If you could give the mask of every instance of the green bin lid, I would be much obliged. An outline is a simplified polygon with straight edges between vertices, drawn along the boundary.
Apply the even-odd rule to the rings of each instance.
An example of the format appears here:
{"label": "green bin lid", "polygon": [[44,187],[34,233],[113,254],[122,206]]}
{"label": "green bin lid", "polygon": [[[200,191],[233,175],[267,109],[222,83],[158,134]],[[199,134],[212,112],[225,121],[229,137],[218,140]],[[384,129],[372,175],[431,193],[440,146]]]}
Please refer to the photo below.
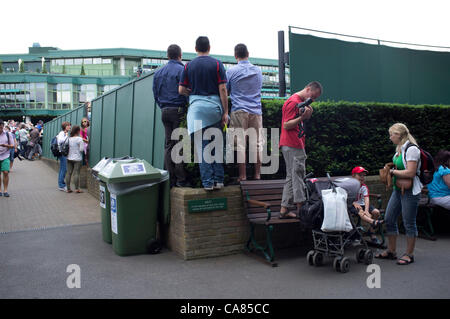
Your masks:
{"label": "green bin lid", "polygon": [[99,172],[98,177],[103,181],[107,183],[119,183],[139,181],[154,182],[161,180],[163,175],[159,169],[155,168],[146,161],[138,159],[124,159],[122,160],[112,160]]}

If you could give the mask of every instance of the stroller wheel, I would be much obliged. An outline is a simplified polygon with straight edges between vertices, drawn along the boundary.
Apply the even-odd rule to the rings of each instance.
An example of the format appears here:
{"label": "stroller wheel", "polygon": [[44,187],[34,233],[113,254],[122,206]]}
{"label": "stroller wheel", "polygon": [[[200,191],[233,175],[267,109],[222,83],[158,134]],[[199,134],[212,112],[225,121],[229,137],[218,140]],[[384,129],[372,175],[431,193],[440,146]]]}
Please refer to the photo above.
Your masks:
{"label": "stroller wheel", "polygon": [[316,267],[324,265],[323,264],[323,254],[319,252],[316,252],[313,256],[313,263]]}
{"label": "stroller wheel", "polygon": [[341,260],[340,265],[340,271],[343,273],[347,273],[349,271],[350,265],[350,261],[348,257],[345,257]]}
{"label": "stroller wheel", "polygon": [[306,259],[309,265],[312,265],[310,266],[314,265],[313,258],[313,254],[314,256],[315,252],[316,251],[312,250],[310,251],[309,251],[306,257]]}
{"label": "stroller wheel", "polygon": [[365,257],[365,252],[367,251],[363,248],[361,248],[357,250],[356,255],[356,261],[359,263],[363,262]]}
{"label": "stroller wheel", "polygon": [[373,254],[372,250],[369,249],[365,251],[364,256],[364,261],[366,265],[368,265],[372,264],[373,260]]}
{"label": "stroller wheel", "polygon": [[342,258],[340,257],[335,257],[333,261],[333,267],[335,271],[340,272],[340,262]]}

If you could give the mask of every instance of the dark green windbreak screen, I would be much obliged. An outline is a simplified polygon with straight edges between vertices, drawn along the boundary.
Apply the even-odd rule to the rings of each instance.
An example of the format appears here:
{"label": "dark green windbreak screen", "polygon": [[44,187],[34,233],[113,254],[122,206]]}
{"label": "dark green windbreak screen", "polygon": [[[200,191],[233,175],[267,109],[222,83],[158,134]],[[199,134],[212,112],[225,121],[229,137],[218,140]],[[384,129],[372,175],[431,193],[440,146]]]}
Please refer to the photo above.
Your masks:
{"label": "dark green windbreak screen", "polygon": [[[161,120],[161,112],[154,100],[152,88],[153,80],[153,72],[121,86],[93,100],[91,104],[91,128],[89,162],[91,168],[103,157],[115,157],[132,156],[137,158],[144,159],[157,168],[164,169],[164,140],[165,136],[163,124]],[[59,133],[62,121],[68,121],[74,125],[80,125],[82,117],[86,117],[86,107],[80,107],[44,124],[44,139],[43,152],[45,157],[54,158],[50,150],[50,142],[52,137]]]}
{"label": "dark green windbreak screen", "polygon": [[308,35],[296,34],[289,32],[289,57],[292,93],[299,91],[309,82],[316,80],[322,83],[325,91],[320,100],[341,100],[363,102],[386,102],[414,104],[450,104],[450,53],[395,48],[382,45],[376,45],[321,38]]}
{"label": "dark green windbreak screen", "polygon": [[157,168],[164,169],[164,127],[161,120],[160,110],[155,103],[152,90],[153,80],[153,73],[128,83],[92,101],[91,139],[89,163],[92,168],[102,157],[117,157],[130,156],[145,160]]}

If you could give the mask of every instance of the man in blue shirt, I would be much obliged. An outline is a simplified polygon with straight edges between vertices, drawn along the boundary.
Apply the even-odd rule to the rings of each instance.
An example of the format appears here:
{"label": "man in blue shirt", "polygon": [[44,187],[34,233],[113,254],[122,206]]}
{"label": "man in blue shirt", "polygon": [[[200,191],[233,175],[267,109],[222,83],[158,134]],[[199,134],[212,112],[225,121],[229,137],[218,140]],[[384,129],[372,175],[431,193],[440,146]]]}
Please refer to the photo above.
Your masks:
{"label": "man in blue shirt", "polygon": [[[185,65],[179,85],[179,93],[188,96],[189,94],[189,108],[187,116],[187,122],[189,135],[201,129],[203,135],[204,131],[210,128],[217,128],[220,133],[222,127],[228,122],[228,104],[226,84],[227,80],[225,70],[222,62],[209,56],[210,48],[209,38],[202,36],[196,40],[196,51],[198,56],[190,62]],[[224,177],[223,160],[218,162],[214,160],[210,161],[204,159],[204,149],[209,144],[210,140],[202,140],[202,143],[194,143],[198,155],[200,172],[203,186],[205,190],[210,191],[214,189],[219,189],[223,187]],[[211,155],[215,156],[215,151]],[[220,138],[224,138],[221,134]]]}
{"label": "man in blue shirt", "polygon": [[187,175],[184,168],[183,163],[175,164],[171,158],[171,151],[177,141],[171,139],[172,131],[179,127],[181,121],[186,111],[187,99],[186,97],[178,93],[178,85],[184,66],[181,61],[182,55],[181,48],[177,45],[173,44],[168,47],[167,54],[169,60],[168,64],[156,71],[154,76],[153,89],[154,97],[156,102],[161,109],[162,114],[161,118],[165,128],[165,152],[164,157],[165,167],[169,172],[172,186],[185,187],[190,185],[187,181]]}
{"label": "man in blue shirt", "polygon": [[[250,154],[254,154],[256,150],[256,159],[254,179],[260,179],[261,160],[263,143],[262,128],[261,90],[262,88],[262,73],[260,68],[252,64],[248,61],[249,53],[245,44],[239,44],[235,46],[235,57],[238,63],[237,65],[227,70],[227,89],[230,95],[232,105],[231,110],[231,115],[230,126],[236,135],[237,139],[237,149],[238,157],[239,177],[238,181],[246,180],[246,173],[245,154],[246,144],[245,133],[248,133],[249,138],[256,138],[256,149],[250,148]],[[248,128],[254,129],[255,134],[252,135]],[[252,147],[255,143],[248,143]]]}

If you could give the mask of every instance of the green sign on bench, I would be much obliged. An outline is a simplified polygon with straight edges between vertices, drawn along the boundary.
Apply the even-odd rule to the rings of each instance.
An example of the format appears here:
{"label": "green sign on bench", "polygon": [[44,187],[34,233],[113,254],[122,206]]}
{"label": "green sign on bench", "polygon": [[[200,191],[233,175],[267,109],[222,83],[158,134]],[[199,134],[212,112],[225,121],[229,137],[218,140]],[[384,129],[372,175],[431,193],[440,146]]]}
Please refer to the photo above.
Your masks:
{"label": "green sign on bench", "polygon": [[227,210],[227,198],[211,198],[213,199],[192,200],[188,201],[188,212],[191,213],[203,212],[212,211],[223,210]]}

